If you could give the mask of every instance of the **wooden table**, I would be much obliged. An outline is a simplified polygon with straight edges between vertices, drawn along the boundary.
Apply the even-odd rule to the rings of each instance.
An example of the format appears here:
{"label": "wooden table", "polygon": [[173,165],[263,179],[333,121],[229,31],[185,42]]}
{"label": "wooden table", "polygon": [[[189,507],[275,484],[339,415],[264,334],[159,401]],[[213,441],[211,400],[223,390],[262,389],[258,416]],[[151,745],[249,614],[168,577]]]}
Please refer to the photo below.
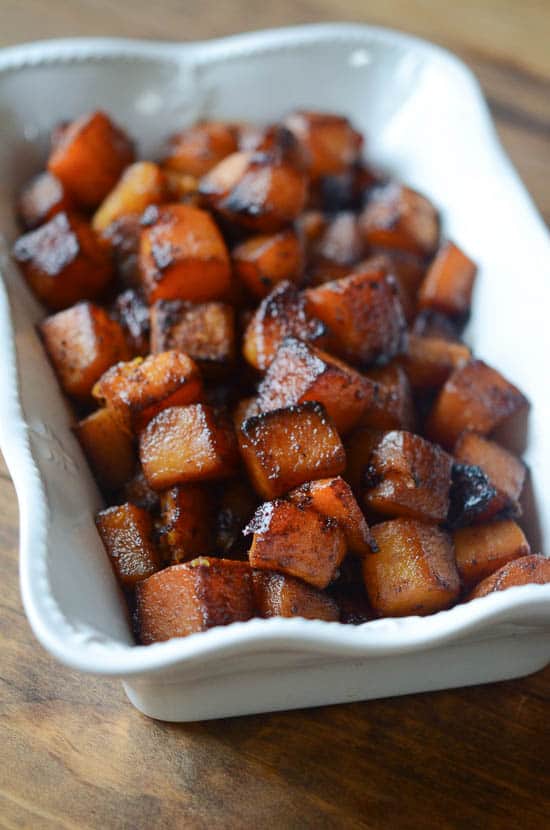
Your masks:
{"label": "wooden table", "polygon": [[[17,580],[17,505],[5,466],[0,465],[0,560],[2,573],[0,607],[0,827],[39,830],[100,828],[108,830],[170,828],[364,828],[386,830],[413,828],[515,828],[539,830],[549,825],[548,720],[550,669],[523,680],[476,688],[319,709],[180,726],[153,722],[139,715],[125,699],[120,684],[81,676],[58,665],[36,644],[22,611]],[[200,38],[267,26],[335,19],[359,20],[399,27],[435,40],[455,50],[471,65],[483,84],[504,143],[546,218],[550,222],[550,9],[547,0],[469,0],[459,3],[399,0],[372,3],[361,0],[280,0],[272,4],[213,0],[191,3],[118,0],[2,0],[0,45],[40,38],[75,35],[119,35],[160,38]]]}

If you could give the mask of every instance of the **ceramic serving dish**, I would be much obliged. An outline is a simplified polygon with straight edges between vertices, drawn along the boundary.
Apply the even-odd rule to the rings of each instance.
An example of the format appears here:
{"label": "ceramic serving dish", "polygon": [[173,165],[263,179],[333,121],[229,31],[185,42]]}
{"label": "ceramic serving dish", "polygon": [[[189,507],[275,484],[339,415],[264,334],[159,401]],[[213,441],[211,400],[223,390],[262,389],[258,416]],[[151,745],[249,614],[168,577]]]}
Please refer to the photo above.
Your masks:
{"label": "ceramic serving dish", "polygon": [[524,454],[531,471],[524,518],[536,551],[550,532],[550,522],[542,500],[550,490],[550,388],[547,364],[550,348],[548,323],[550,244],[547,231],[498,142],[477,83],[468,69],[449,53],[411,37],[382,29],[350,25],[322,25],[249,34],[211,42],[184,44],[112,40],[64,40],[20,46],[0,52],[0,228],[2,247],[0,266],[0,440],[19,498],[21,530],[21,583],[24,606],[37,639],[61,662],[85,672],[121,677],[130,700],[144,713],[165,720],[193,720],[362,699],[485,682],[522,675],[540,669],[550,658],[550,585],[514,588],[429,617],[373,621],[357,627],[298,619],[254,620],[147,647],[134,646],[115,581],[92,521],[101,499],[70,429],[71,419],[34,329],[43,314],[7,255],[17,231],[13,213],[14,193],[45,162],[48,131],[56,122],[98,107],[111,112],[139,141],[141,154],[154,155],[167,133],[201,116],[261,121],[275,118],[296,106],[346,113],[368,137],[368,156],[428,195],[442,211],[445,229],[481,266],[469,338],[478,353],[516,382],[533,402]]}

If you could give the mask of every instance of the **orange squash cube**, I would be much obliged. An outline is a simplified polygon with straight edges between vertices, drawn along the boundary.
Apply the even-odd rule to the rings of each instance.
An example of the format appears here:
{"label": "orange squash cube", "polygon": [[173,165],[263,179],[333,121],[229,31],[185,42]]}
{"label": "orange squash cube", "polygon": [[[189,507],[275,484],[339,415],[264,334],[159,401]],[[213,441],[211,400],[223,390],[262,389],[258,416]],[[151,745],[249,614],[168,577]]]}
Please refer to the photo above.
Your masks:
{"label": "orange squash cube", "polygon": [[238,451],[234,432],[229,421],[210,407],[201,403],[188,406],[178,406],[165,409],[150,422],[140,436],[140,460],[148,482],[154,490],[164,490],[176,484],[228,478],[235,474],[238,466]]}
{"label": "orange squash cube", "polygon": [[395,249],[421,256],[428,256],[434,253],[439,243],[439,219],[437,211],[427,198],[410,188],[393,182],[374,190],[361,216],[361,224],[367,242],[370,246]]}
{"label": "orange squash cube", "polygon": [[255,298],[262,298],[268,295],[275,285],[282,281],[299,282],[303,268],[303,258],[301,244],[294,230],[288,229],[275,234],[254,236],[236,246],[232,251],[231,256],[235,275]]}
{"label": "orange squash cube", "polygon": [[473,288],[477,270],[475,263],[464,254],[454,243],[447,241],[440,249],[430,266],[418,294],[418,303],[420,308],[434,310],[453,316],[462,317],[469,313]]}
{"label": "orange squash cube", "polygon": [[459,462],[478,467],[484,472],[495,491],[494,496],[480,515],[478,519],[486,519],[504,510],[513,512],[516,516],[520,514],[519,500],[526,477],[526,467],[520,459],[496,443],[471,432],[464,432],[455,446],[454,455]]}
{"label": "orange squash cube", "polygon": [[354,129],[345,117],[331,114],[301,110],[290,113],[284,120],[284,125],[295,135],[303,149],[308,172],[312,181],[321,177],[342,173],[359,159],[363,145],[363,136]]}
{"label": "orange squash cube", "polygon": [[122,172],[134,159],[134,149],[132,143],[124,132],[112,122],[108,116],[102,112],[98,111],[77,119],[65,128],[54,145],[48,164],[49,171],[59,179],[82,207],[89,209],[95,208],[114,187]]}
{"label": "orange squash cube", "polygon": [[98,513],[96,519],[97,528],[118,579],[122,587],[131,588],[160,569],[160,558],[152,539],[153,530],[151,516],[147,511],[133,504],[127,503],[102,510]]}
{"label": "orange squash cube", "polygon": [[469,589],[509,562],[531,553],[530,547],[521,528],[513,520],[503,520],[457,529],[452,535],[457,565],[464,586]]}
{"label": "orange squash cube", "polygon": [[74,431],[86,455],[95,476],[100,486],[106,490],[113,491],[123,486],[126,481],[132,476],[136,461],[136,457],[131,436],[115,413],[111,409],[104,408],[96,411],[81,421],[75,426]]}
{"label": "orange squash cube", "polygon": [[254,601],[251,571],[248,563],[230,560],[201,557],[190,562],[166,568],[138,585],[136,593],[136,618],[139,640],[144,645],[167,640],[173,637],[182,637],[218,626],[250,619],[254,614]]}
{"label": "orange squash cube", "polygon": [[25,229],[30,230],[41,225],[60,212],[66,212],[72,210],[72,200],[65,190],[60,180],[47,171],[36,175],[23,189],[18,200],[18,215]]}
{"label": "orange squash cube", "polygon": [[412,432],[415,425],[415,411],[411,388],[407,375],[401,367],[393,363],[386,366],[369,369],[366,378],[374,384],[373,394],[367,407],[360,420],[360,425],[372,429],[381,430],[404,429]]}
{"label": "orange squash cube", "polygon": [[407,353],[396,359],[406,372],[413,389],[432,389],[443,385],[454,370],[463,366],[471,360],[471,351],[466,345],[437,337],[423,337],[413,334],[409,334]]}
{"label": "orange squash cube", "polygon": [[400,518],[376,525],[370,528],[379,551],[363,558],[363,574],[368,597],[373,610],[380,616],[398,617],[412,615],[427,615],[449,607],[457,600],[460,589],[460,580],[455,561],[450,537],[436,526],[409,519]]}
{"label": "orange squash cube", "polygon": [[314,401],[273,411],[249,418],[242,423],[238,432],[239,448],[253,486],[260,496],[267,499],[274,498],[305,482],[340,474],[345,466],[345,451],[333,423],[329,420],[323,407]]}
{"label": "orange squash cube", "polygon": [[333,598],[302,581],[290,576],[267,571],[254,570],[252,580],[256,610],[260,617],[267,618],[276,616],[285,617],[300,617],[308,619],[319,619],[327,621],[339,621],[339,609]]}
{"label": "orange squash cube", "polygon": [[223,239],[211,216],[205,211],[189,205],[177,204],[168,204],[158,208],[150,208],[144,219],[146,224],[141,233],[139,260],[142,286],[150,303],[160,299],[179,299],[198,302],[221,298],[230,290],[231,276],[229,256]]}
{"label": "orange squash cube", "polygon": [[550,560],[542,555],[531,554],[514,560],[506,564],[479,583],[468,596],[467,600],[485,596],[495,591],[499,591],[518,586],[530,584],[545,584],[550,583]]}
{"label": "orange squash cube", "polygon": [[191,484],[174,486],[160,494],[161,515],[158,527],[160,549],[163,553],[165,561],[171,564],[187,561],[212,552],[214,547],[213,524],[214,513],[211,493],[204,486]]}
{"label": "orange squash cube", "polygon": [[265,503],[259,507],[245,532],[254,534],[248,560],[253,568],[278,572],[299,578],[319,589],[324,589],[334,577],[346,553],[346,543],[344,533],[337,523],[314,510],[298,506],[288,501],[278,500]]}
{"label": "orange squash cube", "polygon": [[111,319],[101,307],[84,302],[46,318],[40,325],[40,332],[47,352],[62,388],[68,395],[82,402],[89,402],[94,384],[107,369],[114,364],[129,357],[129,352],[122,328],[116,321]]}
{"label": "orange squash cube", "polygon": [[158,165],[149,161],[139,161],[127,167],[114,188],[110,191],[94,214],[92,221],[92,227],[98,232],[102,232],[113,222],[125,215],[140,214],[151,204],[158,204],[165,200],[167,193],[165,178]]}
{"label": "orange squash cube", "polygon": [[187,128],[173,135],[169,140],[167,150],[162,162],[165,167],[171,170],[198,178],[204,175],[227,156],[237,151],[237,129],[232,125],[221,122],[207,121]]}

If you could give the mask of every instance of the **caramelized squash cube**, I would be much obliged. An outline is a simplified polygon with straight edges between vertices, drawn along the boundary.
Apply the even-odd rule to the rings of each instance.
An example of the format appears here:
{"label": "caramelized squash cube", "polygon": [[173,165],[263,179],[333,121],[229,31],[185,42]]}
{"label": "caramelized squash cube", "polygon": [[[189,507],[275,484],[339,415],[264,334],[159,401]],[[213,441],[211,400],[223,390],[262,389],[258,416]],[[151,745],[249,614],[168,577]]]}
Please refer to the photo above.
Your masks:
{"label": "caramelized squash cube", "polygon": [[79,401],[88,402],[91,396],[93,386],[100,376],[112,365],[129,357],[129,352],[122,328],[117,322],[111,319],[101,307],[84,302],[46,318],[39,326],[46,350],[64,392]]}
{"label": "caramelized squash cube", "polygon": [[260,410],[265,412],[310,401],[317,401],[323,405],[340,433],[345,433],[356,425],[374,395],[374,384],[354,369],[343,362],[295,338],[288,337],[280,346],[258,389],[258,403]]}
{"label": "caramelized squash cube", "polygon": [[333,114],[301,110],[290,113],[284,120],[284,125],[295,135],[303,149],[308,172],[312,180],[325,176],[340,174],[357,162],[361,154],[363,143],[363,136],[353,128],[347,118]]}
{"label": "caramelized squash cube", "polygon": [[428,271],[418,293],[418,301],[420,309],[428,309],[438,311],[451,316],[462,317],[467,316],[470,310],[472,293],[477,270],[475,263],[464,254],[454,243],[447,241],[439,250]]}
{"label": "caramelized squash cube", "polygon": [[493,503],[497,492],[490,482],[486,474],[477,465],[470,465],[455,461],[452,470],[452,481],[450,493],[450,503],[446,523],[448,527],[455,528],[474,523],[482,517],[489,506]]}
{"label": "caramelized squash cube", "polygon": [[325,341],[326,328],[320,320],[306,313],[304,296],[298,292],[293,284],[285,281],[278,284],[268,296],[260,303],[247,326],[244,336],[243,351],[245,358],[254,368],[265,371],[275,356],[277,350],[285,338],[291,336],[305,341],[323,345]]}
{"label": "caramelized squash cube", "polygon": [[254,598],[252,590],[251,570],[248,563],[222,559],[201,557],[191,562],[172,566],[161,571],[139,584],[136,593],[136,619],[140,643],[145,645],[167,640],[173,637],[182,637],[218,626],[250,619],[254,614]]}
{"label": "caramelized squash cube", "polygon": [[382,430],[402,429],[412,431],[415,425],[415,411],[411,388],[407,375],[401,367],[395,364],[391,364],[386,366],[377,368],[371,368],[366,375],[367,379],[374,383],[373,395],[360,421],[360,425],[371,429]]}
{"label": "caramelized squash cube", "polygon": [[188,406],[177,406],[163,411],[152,420],[140,436],[140,460],[148,482],[154,490],[166,489],[176,484],[228,478],[235,474],[238,464],[238,451],[234,432],[229,421],[210,407],[201,403]]}
{"label": "caramelized squash cube", "polygon": [[221,298],[230,290],[231,276],[229,256],[223,239],[211,216],[205,211],[189,205],[177,204],[168,204],[158,208],[150,208],[145,217],[146,224],[141,234],[139,259],[142,285],[150,304],[160,299],[178,299],[199,302]]}
{"label": "caramelized squash cube", "polygon": [[172,350],[149,356],[145,359],[137,358],[131,361],[118,363],[105,372],[94,386],[93,393],[96,398],[119,412],[123,420],[136,432],[140,431],[161,411],[170,407],[187,405],[196,402],[202,394],[202,384],[198,368],[194,362],[184,353]]}
{"label": "caramelized squash cube", "polygon": [[212,552],[214,547],[213,524],[214,515],[212,497],[209,491],[202,485],[187,484],[173,487],[160,494],[161,517],[158,528],[160,548],[167,563],[174,564],[190,560]]}
{"label": "caramelized squash cube", "polygon": [[454,371],[441,390],[428,419],[426,430],[429,437],[451,450],[462,432],[468,430],[486,435],[510,417],[528,406],[528,402],[521,392],[498,372],[480,360],[474,360]]}
{"label": "caramelized squash cube", "polygon": [[276,616],[285,617],[301,617],[307,619],[319,619],[327,621],[339,621],[339,609],[333,598],[300,580],[290,576],[267,571],[254,570],[252,580],[256,610],[260,617],[267,618]]}
{"label": "caramelized squash cube", "polygon": [[337,523],[314,510],[302,507],[288,501],[276,500],[262,504],[244,532],[254,534],[249,553],[249,560],[252,567],[262,570],[275,571],[294,576],[321,590],[325,588],[333,578],[346,553],[346,543],[344,533]]}
{"label": "caramelized squash cube", "polygon": [[87,223],[74,215],[60,212],[42,226],[19,237],[14,245],[13,254],[31,288],[41,302],[53,310],[66,308],[81,300],[95,298],[104,291],[112,276],[112,264],[109,252]]}
{"label": "caramelized squash cube", "polygon": [[187,128],[173,135],[169,140],[167,150],[162,162],[165,167],[176,172],[199,178],[204,175],[227,156],[237,151],[237,131],[233,125],[220,122],[211,121],[197,124]]}
{"label": "caramelized squash cube", "polygon": [[253,486],[260,496],[267,499],[274,498],[301,484],[311,480],[340,474],[345,466],[345,451],[334,425],[321,405],[315,402],[309,402],[296,406],[289,407],[254,416],[244,421],[238,431],[239,448]]}
{"label": "caramelized squash cube", "polygon": [[258,504],[258,498],[244,477],[232,480],[224,484],[217,508],[215,526],[216,524],[215,549],[224,554],[240,554],[244,547],[243,529],[250,520]]}
{"label": "caramelized squash cube", "polygon": [[122,424],[116,413],[109,409],[104,408],[96,411],[78,423],[74,429],[76,435],[81,444],[100,487],[109,491],[117,490],[132,476],[136,460],[134,449],[131,436]]}
{"label": "caramelized squash cube", "polygon": [[472,358],[470,349],[462,343],[451,342],[445,339],[436,337],[421,337],[410,333],[407,353],[397,359],[406,372],[412,387],[419,390],[436,388],[443,385],[454,370],[467,364]]}
{"label": "caramelized squash cube", "polygon": [[421,256],[428,256],[434,253],[439,243],[439,219],[437,211],[425,196],[403,185],[392,182],[373,191],[368,203],[361,216],[362,229],[369,246],[395,249]]}
{"label": "caramelized squash cube", "polygon": [[509,562],[513,560],[531,553],[529,545],[521,528],[513,520],[503,520],[457,529],[452,535],[457,565],[463,585],[469,589]]}
{"label": "caramelized squash cube", "polygon": [[72,210],[72,200],[65,190],[61,181],[50,173],[46,171],[36,175],[23,189],[18,200],[18,215],[25,229],[31,230],[43,224],[59,212],[66,212]]}
{"label": "caramelized squash cube", "polygon": [[368,483],[364,498],[369,508],[384,515],[399,516],[427,521],[442,522],[446,519],[449,507],[449,497],[453,459],[442,449],[417,435],[406,431],[391,431],[384,434],[372,451],[368,464]]}
{"label": "caramelized squash cube", "polygon": [[136,289],[141,289],[139,266],[139,250],[142,227],[139,214],[130,214],[118,218],[102,232],[101,238],[110,249],[115,268],[116,275],[123,285]]}
{"label": "caramelized squash cube", "polygon": [[147,511],[133,504],[127,503],[102,510],[98,513],[96,519],[97,528],[121,586],[125,588],[131,588],[160,569],[160,558],[152,539],[153,530],[151,516]]}
{"label": "caramelized squash cube", "polygon": [[98,232],[102,232],[113,222],[125,215],[140,214],[151,204],[158,204],[165,200],[167,193],[165,178],[158,165],[149,161],[139,161],[127,167],[116,185],[107,195],[95,213],[92,220],[92,227]]}
{"label": "caramelized squash cube", "polygon": [[305,291],[306,310],[311,316],[320,319],[329,329],[328,348],[344,359],[356,364],[369,364],[381,359],[387,360],[406,349],[406,323],[398,296],[395,281],[381,266],[369,267],[365,270]]}
{"label": "caramelized squash cube", "polygon": [[299,282],[303,268],[303,260],[301,244],[294,230],[288,229],[275,234],[254,236],[236,246],[233,250],[231,256],[235,275],[255,298],[260,299],[268,295],[275,285],[283,281]]}
{"label": "caramelized squash cube", "polygon": [[495,490],[494,496],[477,518],[486,519],[502,511],[510,511],[516,515],[520,514],[519,500],[526,477],[526,467],[520,459],[496,443],[471,432],[465,432],[459,439],[455,447],[454,454],[457,461],[479,467],[487,477],[490,484]]}
{"label": "caramelized squash cube", "polygon": [[145,303],[141,295],[133,289],[128,289],[116,297],[112,307],[111,312],[121,325],[126,337],[130,353],[136,356],[143,356],[149,353],[149,339],[150,325],[149,308]]}
{"label": "caramelized squash cube", "polygon": [[513,560],[504,565],[477,585],[467,598],[469,600],[485,596],[493,592],[505,590],[513,587],[531,584],[550,584],[550,560],[542,555],[531,554]]}
{"label": "caramelized squash cube", "polygon": [[108,116],[102,112],[98,111],[78,118],[66,127],[55,144],[48,162],[48,170],[59,179],[82,207],[93,209],[101,202],[114,187],[122,172],[134,159],[134,149],[132,143],[124,132],[112,122]]}
{"label": "caramelized squash cube", "polygon": [[356,214],[349,211],[341,211],[333,216],[327,224],[312,253],[308,270],[310,281],[315,286],[347,276],[363,258],[365,254],[365,245],[363,237],[360,231]]}
{"label": "caramelized squash cube", "polygon": [[363,561],[363,574],[368,597],[373,610],[380,616],[398,617],[412,615],[427,615],[449,607],[457,600],[460,589],[460,580],[455,561],[450,537],[436,526],[409,519],[401,518],[375,525],[371,530],[379,551],[365,557]]}

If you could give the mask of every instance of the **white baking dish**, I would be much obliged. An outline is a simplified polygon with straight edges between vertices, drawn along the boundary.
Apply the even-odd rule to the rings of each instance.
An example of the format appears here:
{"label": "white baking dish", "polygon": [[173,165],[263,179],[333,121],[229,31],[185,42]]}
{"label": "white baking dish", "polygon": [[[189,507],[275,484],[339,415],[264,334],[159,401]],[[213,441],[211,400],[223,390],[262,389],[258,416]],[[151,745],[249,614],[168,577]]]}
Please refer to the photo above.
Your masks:
{"label": "white baking dish", "polygon": [[[477,352],[519,384],[533,402],[526,453],[532,476],[526,520],[537,549],[550,531],[549,517],[541,501],[550,490],[549,291],[550,246],[547,231],[498,143],[475,78],[455,57],[432,45],[401,34],[363,26],[321,25],[244,35],[217,41],[184,45],[115,40],[69,40],[17,47],[0,52],[0,102],[2,117],[0,156],[0,227],[7,250],[16,233],[12,200],[19,185],[44,164],[47,131],[57,121],[100,106],[111,112],[139,139],[143,154],[154,153],[165,134],[200,115],[267,121],[298,105],[347,113],[368,136],[369,156],[427,194],[442,209],[446,230],[482,265],[470,335]],[[133,646],[116,585],[92,521],[100,499],[78,446],[70,433],[70,417],[33,328],[42,313],[4,252],[0,266],[8,295],[0,282],[0,440],[19,495],[21,529],[21,580],[24,605],[36,636],[59,660],[82,671],[121,677],[131,701],[146,714],[166,720],[190,720],[347,701],[484,682],[522,675],[541,668],[550,658],[550,585],[518,587],[430,617],[374,621],[358,627],[297,619],[255,620],[148,647]],[[538,496],[538,521],[532,507]]]}

